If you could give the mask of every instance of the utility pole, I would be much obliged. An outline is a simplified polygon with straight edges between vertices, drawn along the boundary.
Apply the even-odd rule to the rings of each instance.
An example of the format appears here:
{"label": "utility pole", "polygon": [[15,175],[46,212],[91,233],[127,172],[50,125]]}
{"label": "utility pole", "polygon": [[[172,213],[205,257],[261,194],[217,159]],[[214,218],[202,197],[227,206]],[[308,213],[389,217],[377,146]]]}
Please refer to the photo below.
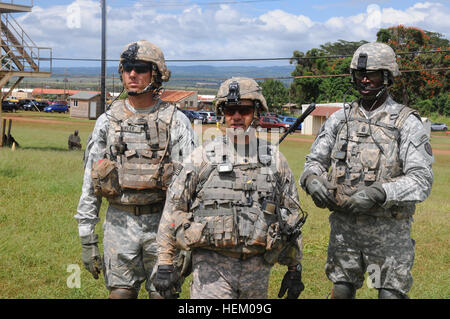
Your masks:
{"label": "utility pole", "polygon": [[102,31],[101,56],[102,54],[101,61],[101,109],[104,113],[106,111],[106,107],[105,103],[106,99],[106,89],[105,85],[106,77],[106,0],[101,0],[102,22]]}

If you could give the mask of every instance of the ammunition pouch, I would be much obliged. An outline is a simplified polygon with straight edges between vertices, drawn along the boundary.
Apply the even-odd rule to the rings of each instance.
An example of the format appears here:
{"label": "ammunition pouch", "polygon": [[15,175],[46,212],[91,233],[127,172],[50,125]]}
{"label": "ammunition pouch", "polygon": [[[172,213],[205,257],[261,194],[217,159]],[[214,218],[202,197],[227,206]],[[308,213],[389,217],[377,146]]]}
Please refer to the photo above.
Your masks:
{"label": "ammunition pouch", "polygon": [[118,171],[117,164],[109,159],[103,159],[93,163],[91,174],[93,184],[94,192],[95,196],[102,196],[108,198],[113,198],[121,194],[121,188],[119,184]]}
{"label": "ammunition pouch", "polygon": [[263,256],[266,262],[270,264],[275,264],[278,260],[281,252],[283,248],[283,241],[280,230],[279,223],[275,223],[270,225],[267,233],[266,246],[266,251]]}
{"label": "ammunition pouch", "polygon": [[121,157],[121,164],[118,165],[118,182],[122,189],[146,190],[151,189],[167,189],[168,185],[170,184],[173,173],[173,163],[161,163],[163,158],[153,158],[153,152],[148,150],[128,150]]}
{"label": "ammunition pouch", "polygon": [[194,212],[194,220],[189,220],[185,217],[175,222],[177,246],[182,249],[189,249],[197,247],[204,247],[211,246],[217,248],[230,248],[242,244],[249,246],[260,246],[266,249],[271,249],[275,247],[273,234],[278,231],[278,223],[275,222],[276,215],[270,215],[254,207],[247,207],[229,206],[228,208],[212,209],[199,209]]}

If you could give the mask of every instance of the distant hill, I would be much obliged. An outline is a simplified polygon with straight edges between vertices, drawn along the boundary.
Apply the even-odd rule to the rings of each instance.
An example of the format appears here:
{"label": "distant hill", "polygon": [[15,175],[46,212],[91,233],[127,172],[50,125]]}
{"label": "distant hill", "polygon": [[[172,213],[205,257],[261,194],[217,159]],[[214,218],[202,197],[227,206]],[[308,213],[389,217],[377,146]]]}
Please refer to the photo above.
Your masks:
{"label": "distant hill", "polygon": [[[263,67],[251,66],[218,66],[200,65],[184,66],[170,65],[168,66],[172,73],[170,81],[163,86],[169,89],[177,89],[196,90],[201,94],[215,94],[221,82],[233,76],[241,76],[255,78],[259,81],[263,81],[264,78],[272,78],[289,77],[294,69],[295,65],[281,66],[267,66]],[[38,78],[27,80],[29,86],[34,82],[34,87],[43,85],[54,88],[63,88],[66,77],[70,83],[68,87],[79,89],[92,90],[90,89],[100,90],[100,81],[101,67],[52,67],[52,77],[45,79],[45,84]],[[107,80],[107,89],[112,90],[116,90],[120,86],[118,78],[117,67],[108,67],[106,72]],[[293,79],[280,79],[285,86],[288,88]],[[116,79],[115,85],[112,78],[114,76]]]}
{"label": "distant hill", "polygon": [[[294,65],[284,66],[271,66],[267,67],[245,66],[207,66],[203,65],[185,66],[174,66],[168,65],[168,66],[172,73],[172,78],[188,78],[201,79],[205,78],[222,79],[230,78],[232,76],[243,76],[255,78],[268,77],[285,77],[290,76],[295,67]],[[52,71],[53,75],[52,77],[64,77],[64,74],[82,76],[95,76],[101,73],[101,67],[53,67]],[[117,75],[117,67],[107,67],[107,76]]]}

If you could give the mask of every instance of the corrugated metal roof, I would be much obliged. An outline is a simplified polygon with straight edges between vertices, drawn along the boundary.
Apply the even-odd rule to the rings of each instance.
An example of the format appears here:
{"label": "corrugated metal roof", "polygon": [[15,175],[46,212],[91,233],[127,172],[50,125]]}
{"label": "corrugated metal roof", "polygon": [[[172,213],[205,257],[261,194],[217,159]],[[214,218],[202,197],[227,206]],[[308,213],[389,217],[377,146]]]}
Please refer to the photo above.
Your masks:
{"label": "corrugated metal roof", "polygon": [[[55,95],[59,95],[63,94],[72,95],[76,94],[80,92],[84,92],[95,93],[99,94],[102,92],[98,91],[76,90],[52,89],[44,88],[34,88],[32,92],[33,95],[44,95],[42,94],[50,95],[54,94]],[[110,96],[109,92],[105,92],[107,96]]]}
{"label": "corrugated metal roof", "polygon": [[163,101],[175,103],[180,101],[196,93],[195,91],[174,90],[173,90],[165,90],[161,96],[161,98]]}
{"label": "corrugated metal roof", "polygon": [[335,112],[341,109],[342,107],[324,106],[317,106],[313,112],[309,115],[318,116],[329,116]]}
{"label": "corrugated metal roof", "polygon": [[77,99],[88,100],[93,98],[99,95],[100,95],[100,93],[92,92],[79,92],[73,95],[69,96],[69,99]]}

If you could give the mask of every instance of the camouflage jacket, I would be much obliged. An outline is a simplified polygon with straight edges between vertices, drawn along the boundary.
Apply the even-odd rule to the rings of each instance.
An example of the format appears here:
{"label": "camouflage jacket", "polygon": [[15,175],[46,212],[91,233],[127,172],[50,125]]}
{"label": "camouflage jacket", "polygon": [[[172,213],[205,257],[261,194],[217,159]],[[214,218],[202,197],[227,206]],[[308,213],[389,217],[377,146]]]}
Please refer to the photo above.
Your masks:
{"label": "camouflage jacket", "polygon": [[[387,212],[400,207],[408,206],[410,212],[414,212],[415,203],[423,201],[430,195],[433,179],[432,164],[434,160],[428,136],[421,121],[416,114],[410,114],[403,122],[402,127],[395,127],[399,134],[396,141],[389,146],[383,145],[385,154],[396,150],[398,153],[392,158],[397,158],[399,162],[390,165],[398,165],[399,169],[395,178],[386,180],[377,176],[377,180],[381,182],[387,198],[381,207]],[[347,120],[343,109],[333,113],[330,117],[322,126],[311,148],[310,154],[306,156],[305,168],[300,178],[300,184],[306,192],[305,182],[308,176],[312,174],[319,176],[323,175],[331,177],[329,171],[333,159],[332,154],[338,141],[338,133]],[[402,107],[389,96],[384,104],[379,107],[368,116],[361,107],[353,103],[357,107],[356,114],[361,118],[375,119],[382,111],[391,114],[392,119]],[[362,150],[354,155],[350,149],[347,153],[347,157],[355,156],[369,150]],[[359,132],[348,132],[351,139],[357,138]],[[389,166],[376,169],[388,171]],[[346,107],[347,118],[351,107]],[[351,162],[351,158],[346,160]],[[380,163],[384,163],[381,159]]]}
{"label": "camouflage jacket", "polygon": [[[94,162],[104,158],[107,150],[108,135],[111,115],[109,109],[97,119],[95,126],[88,140],[84,156],[84,174],[82,190],[77,210],[77,214],[74,217],[78,220],[79,235],[83,236],[94,232],[94,229],[99,220],[98,214],[102,201],[102,197],[97,197],[94,193],[91,175],[92,166]],[[172,161],[182,162],[185,157],[198,145],[197,137],[188,119],[180,110],[175,113],[170,132],[169,154],[171,154]],[[153,107],[140,110],[134,109],[126,99],[125,106],[133,113],[148,113],[157,111],[163,101],[159,100]]]}
{"label": "camouflage jacket", "polygon": [[[261,211],[261,206],[258,202],[258,194],[264,193],[263,188],[270,189],[260,176],[255,174],[261,166],[256,154],[264,152],[265,147],[270,149],[267,153],[270,163],[263,167],[277,176],[280,207],[289,208],[280,212],[281,217],[288,225],[293,226],[299,218],[298,207],[298,194],[294,177],[285,158],[273,145],[262,142],[265,146],[259,147],[257,152],[241,156],[246,153],[236,150],[228,138],[221,137],[205,143],[192,152],[190,156],[184,161],[182,169],[173,180],[167,191],[166,202],[158,232],[158,264],[172,264],[177,248],[188,249],[198,247],[194,246],[187,248],[180,244],[179,229],[183,230],[186,221],[194,228],[195,221],[198,221],[199,214],[204,214],[208,209],[198,209],[206,207],[209,202],[213,201],[215,205],[226,204],[224,208],[220,208],[220,214],[239,206],[240,202],[252,197],[248,210]],[[236,231],[239,239],[231,243],[226,241],[225,235],[228,221],[224,219],[220,220],[221,226],[215,230],[214,237],[219,236],[218,245],[207,241],[203,242],[201,248],[210,249],[233,256],[240,255],[248,256],[265,253],[271,245],[253,240],[242,240],[242,236],[245,229],[240,222],[243,217],[249,221],[253,218],[244,217],[245,209],[239,208],[230,223],[238,223]],[[287,265],[300,264],[302,241],[301,235],[287,245],[283,240],[277,247],[283,247],[283,252],[271,259],[270,263],[278,262]],[[221,180],[217,178],[219,169],[217,164],[223,156],[215,154],[218,162],[214,162],[210,155],[211,150],[222,146],[225,154],[233,154],[231,178],[225,178]],[[242,184],[240,180],[242,166],[253,164],[257,164],[249,167],[246,176],[254,176]],[[214,212],[206,227],[203,223],[204,230],[210,226],[210,222],[216,225],[219,219],[214,219]],[[221,186],[226,194],[220,194]],[[200,231],[201,236],[205,236],[205,231]],[[265,242],[266,237],[261,236]]]}

